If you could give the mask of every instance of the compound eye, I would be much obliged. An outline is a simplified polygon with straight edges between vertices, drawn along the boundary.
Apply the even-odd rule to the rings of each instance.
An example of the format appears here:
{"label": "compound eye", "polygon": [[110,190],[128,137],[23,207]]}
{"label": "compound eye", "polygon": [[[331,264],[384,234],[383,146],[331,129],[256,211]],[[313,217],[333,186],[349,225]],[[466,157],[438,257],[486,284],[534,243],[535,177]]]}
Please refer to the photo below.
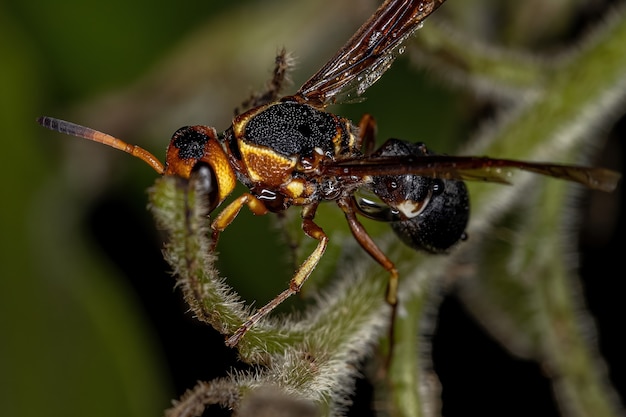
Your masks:
{"label": "compound eye", "polygon": [[205,196],[208,200],[209,212],[212,212],[220,203],[218,182],[217,177],[213,169],[209,164],[202,162],[198,162],[192,169],[190,178],[190,182],[201,195]]}

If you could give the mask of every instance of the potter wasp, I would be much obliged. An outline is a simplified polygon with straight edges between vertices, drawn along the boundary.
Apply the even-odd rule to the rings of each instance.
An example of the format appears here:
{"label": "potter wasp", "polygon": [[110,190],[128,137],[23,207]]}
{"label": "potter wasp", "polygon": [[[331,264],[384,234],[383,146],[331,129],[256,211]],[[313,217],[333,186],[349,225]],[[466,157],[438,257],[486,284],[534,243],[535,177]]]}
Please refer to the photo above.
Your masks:
{"label": "potter wasp", "polygon": [[[221,133],[209,126],[186,126],[175,132],[167,150],[165,166],[146,150],[92,129],[49,117],[41,117],[38,122],[49,129],[103,143],[140,158],[160,174],[198,180],[208,197],[211,213],[233,192],[238,180],[250,189],[226,205],[211,221],[213,249],[219,237],[245,205],[255,214],[280,213],[292,206],[302,206],[302,228],[305,234],[317,241],[317,246],[294,273],[288,288],[248,318],[226,343],[235,346],[248,330],[283,301],[299,291],[320,260],[327,247],[328,236],[315,222],[316,209],[321,202],[334,201],[344,213],[353,237],[390,275],[386,298],[393,307],[397,302],[398,270],[364,229],[358,216],[389,222],[396,234],[411,247],[436,253],[446,251],[464,237],[469,215],[469,195],[463,180],[480,180],[506,183],[510,169],[524,170],[580,183],[591,188],[609,191],[615,187],[620,175],[606,169],[481,157],[434,155],[425,145],[391,139],[374,151],[375,121],[367,114],[356,125],[344,118],[326,111],[327,106],[347,97],[360,95],[382,76],[402,50],[404,42],[419,28],[425,18],[436,10],[445,0],[387,0],[339,51],[292,96],[278,97],[278,87],[252,100],[252,108],[235,116],[230,127]],[[281,72],[278,64],[274,84],[280,85]]]}

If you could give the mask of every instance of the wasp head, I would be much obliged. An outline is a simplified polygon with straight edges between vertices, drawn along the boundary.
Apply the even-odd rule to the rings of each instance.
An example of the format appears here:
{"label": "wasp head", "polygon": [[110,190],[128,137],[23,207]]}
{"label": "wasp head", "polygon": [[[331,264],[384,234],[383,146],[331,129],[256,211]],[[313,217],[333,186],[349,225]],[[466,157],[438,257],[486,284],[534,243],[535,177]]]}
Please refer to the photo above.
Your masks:
{"label": "wasp head", "polygon": [[230,164],[227,156],[217,138],[217,134],[214,128],[200,125],[182,127],[175,132],[168,147],[166,159],[165,175],[174,175],[189,180],[193,174],[199,173],[203,183],[203,188],[208,193],[210,210],[216,208],[233,190],[236,184],[236,176]]}

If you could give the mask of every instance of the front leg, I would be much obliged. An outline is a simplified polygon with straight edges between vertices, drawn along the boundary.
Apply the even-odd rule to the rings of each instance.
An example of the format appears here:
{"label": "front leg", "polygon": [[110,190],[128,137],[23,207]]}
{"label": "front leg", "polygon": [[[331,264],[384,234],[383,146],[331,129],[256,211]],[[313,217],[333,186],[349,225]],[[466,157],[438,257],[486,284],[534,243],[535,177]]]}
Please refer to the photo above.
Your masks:
{"label": "front leg", "polygon": [[247,205],[253,214],[258,215],[264,215],[269,211],[264,204],[256,197],[249,193],[244,193],[229,204],[219,213],[211,224],[212,234],[212,241],[210,250],[213,251],[216,247],[219,235],[236,217],[244,205]]}

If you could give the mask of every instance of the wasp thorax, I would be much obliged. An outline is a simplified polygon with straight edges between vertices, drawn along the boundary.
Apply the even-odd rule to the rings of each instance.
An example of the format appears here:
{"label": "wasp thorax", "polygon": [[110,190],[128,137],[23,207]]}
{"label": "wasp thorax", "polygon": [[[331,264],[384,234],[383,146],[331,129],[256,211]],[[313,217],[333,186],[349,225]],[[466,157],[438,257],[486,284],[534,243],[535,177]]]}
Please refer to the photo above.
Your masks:
{"label": "wasp thorax", "polygon": [[343,127],[337,123],[336,116],[308,105],[289,101],[274,104],[265,108],[260,112],[251,117],[245,126],[243,134],[247,143],[266,147],[279,154],[288,157],[295,155],[307,157],[312,155],[319,150],[324,154],[333,154],[336,149],[342,149],[346,147],[349,138]]}

